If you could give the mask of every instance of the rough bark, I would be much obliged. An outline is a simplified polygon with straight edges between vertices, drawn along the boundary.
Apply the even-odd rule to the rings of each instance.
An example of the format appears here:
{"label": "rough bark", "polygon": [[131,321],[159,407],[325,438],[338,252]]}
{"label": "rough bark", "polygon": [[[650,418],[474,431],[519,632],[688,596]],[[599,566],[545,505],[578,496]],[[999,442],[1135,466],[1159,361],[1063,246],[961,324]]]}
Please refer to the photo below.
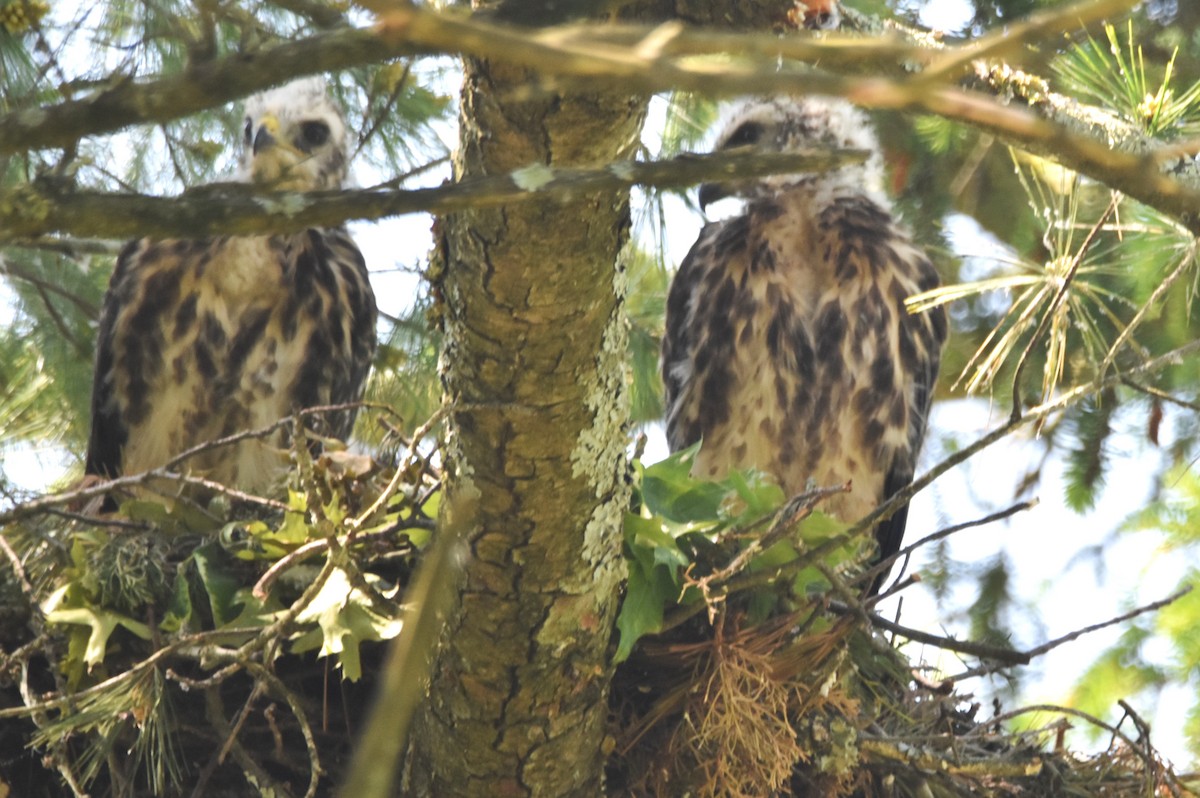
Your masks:
{"label": "rough bark", "polygon": [[[623,270],[613,266],[629,232],[628,193],[598,192],[450,215],[442,221],[440,278],[445,336],[443,379],[453,411],[449,446],[452,475],[447,495],[475,508],[457,609],[449,618],[427,705],[417,719],[407,771],[407,795],[598,795],[602,789],[609,642],[624,567],[621,555],[621,521],[628,499],[624,435],[627,415]],[[525,70],[483,61],[466,62],[456,178],[478,177],[537,163],[559,166],[600,165],[633,154],[646,100],[616,93],[527,96],[531,78]]]}

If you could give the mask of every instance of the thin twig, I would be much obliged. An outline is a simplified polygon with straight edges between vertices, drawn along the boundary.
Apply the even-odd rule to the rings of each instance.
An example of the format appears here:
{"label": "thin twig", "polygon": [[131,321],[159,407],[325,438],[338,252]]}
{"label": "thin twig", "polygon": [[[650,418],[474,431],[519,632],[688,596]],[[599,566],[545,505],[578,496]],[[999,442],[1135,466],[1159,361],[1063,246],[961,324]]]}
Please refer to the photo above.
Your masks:
{"label": "thin twig", "polygon": [[1069,707],[1049,704],[1037,704],[1022,707],[996,715],[960,736],[967,738],[981,734],[987,734],[998,724],[1022,715],[1038,712],[1045,712],[1068,715],[1079,718],[1108,731],[1125,742],[1127,746],[1141,757],[1148,768],[1152,767],[1152,762],[1136,743],[1117,728],[1084,711]]}
{"label": "thin twig", "polygon": [[[724,583],[745,569],[753,558],[793,532],[797,524],[809,516],[820,502],[832,495],[849,492],[851,485],[847,482],[840,485],[814,489],[792,498],[770,516],[771,525],[767,532],[753,539],[725,566],[698,580],[696,585],[707,594],[707,587]],[[756,521],[754,527],[761,522]]]}
{"label": "thin twig", "polygon": [[298,420],[314,415],[346,411],[376,406],[372,403],[358,401],[337,404],[316,406],[304,409],[280,419],[273,423],[256,429],[243,431],[197,444],[172,457],[161,468],[173,469],[195,456],[208,451],[228,446],[249,439],[260,439],[265,438],[282,428],[293,424]]}
{"label": "thin twig", "polygon": [[90,687],[75,693],[64,694],[35,701],[22,707],[0,708],[0,719],[22,717],[40,712],[65,709],[75,702],[81,701],[137,678],[147,669],[154,667],[165,658],[186,649],[198,646],[205,647],[218,640],[232,639],[236,640],[256,635],[262,631],[261,627],[245,627],[196,633],[167,644],[128,669]]}
{"label": "thin twig", "polygon": [[1093,624],[1059,637],[1027,651],[1030,657],[1042,656],[1051,650],[1092,632],[1125,622],[1146,613],[1158,610],[1178,600],[1193,590],[1193,585],[1188,585],[1166,598],[1143,605],[1123,614],[1103,622]]}
{"label": "thin twig", "polygon": [[66,519],[95,527],[108,527],[133,531],[145,531],[154,528],[147,523],[130,521],[122,519],[94,516],[81,513],[50,508],[45,510],[45,514]]}
{"label": "thin twig", "polygon": [[[1032,660],[1029,655],[1021,651],[947,637],[900,625],[873,612],[864,612],[863,616],[874,626],[897,634],[916,642],[927,644],[942,649],[956,652],[1007,665],[1026,665]],[[828,605],[830,610],[839,614],[859,615],[858,610],[842,602],[832,601]]]}
{"label": "thin twig", "polygon": [[288,705],[299,726],[307,748],[310,773],[310,782],[304,798],[314,798],[322,772],[319,749],[302,703],[291,689],[266,666],[256,663],[249,663],[248,668],[255,677],[265,681],[274,694],[283,698]]}
{"label": "thin twig", "polygon": [[1197,248],[1200,243],[1193,237],[1186,252],[1174,269],[1156,287],[1131,320],[1123,327],[1100,365],[1099,373],[1103,374],[1109,369],[1125,342],[1131,337],[1133,332],[1158,304],[1159,300],[1164,297],[1173,285],[1196,261]]}
{"label": "thin twig", "polygon": [[261,601],[265,601],[270,590],[275,581],[285,572],[316,553],[329,548],[330,542],[328,538],[323,538],[307,542],[274,562],[256,583],[252,591],[255,598]]}
{"label": "thin twig", "polygon": [[217,754],[216,761],[218,765],[223,764],[255,703],[265,690],[264,684],[261,680],[256,680],[250,694],[247,698],[234,721],[230,726],[224,742]]}
{"label": "thin twig", "polygon": [[239,500],[264,506],[276,510],[289,511],[289,506],[276,501],[240,492],[210,480],[174,473],[169,469],[200,453],[251,438],[263,438],[296,419],[319,413],[333,412],[355,408],[373,408],[393,412],[389,406],[372,402],[355,402],[309,408],[264,427],[231,435],[194,446],[177,455],[161,468],[116,478],[50,496],[43,496],[25,503],[18,504],[0,513],[0,526],[44,512],[48,509],[107,494],[112,491],[127,487],[141,486],[156,480],[172,481],[202,486]]}
{"label": "thin twig", "polygon": [[[827,602],[827,606],[837,605],[841,610],[839,614],[857,618],[865,628],[873,625],[872,614],[858,596],[834,570],[821,561],[814,565],[830,584],[833,595],[837,596],[841,600]],[[870,644],[880,650],[893,651],[892,646],[872,635],[868,635],[867,639]]]}
{"label": "thin twig", "polygon": [[[257,758],[249,755],[231,735],[231,726],[224,717],[224,707],[221,701],[218,689],[214,687],[206,691],[206,715],[208,720],[218,732],[225,735],[227,741],[232,740],[228,748],[233,754],[245,777],[265,795],[278,795],[282,798],[291,798],[292,794],[286,785],[279,783],[266,772]],[[220,751],[216,751],[198,775],[189,798],[201,798],[207,794],[208,783],[220,762]]]}
{"label": "thin twig", "polygon": [[21,586],[22,591],[33,606],[39,606],[35,590],[28,578],[27,573],[19,556],[4,535],[0,533],[0,550],[8,560]]}
{"label": "thin twig", "polygon": [[444,404],[419,428],[413,433],[406,457],[398,462],[394,476],[385,489],[367,509],[357,517],[349,520],[346,526],[352,533],[360,529],[376,513],[385,507],[402,483],[406,473],[408,464],[416,458],[417,448],[422,440],[451,412],[453,405]]}
{"label": "thin twig", "polygon": [[[1166,598],[1141,606],[1121,615],[1108,620],[1087,626],[1023,652],[1030,660],[1044,655],[1051,650],[1085,635],[1132,619],[1140,615],[1160,609],[1174,602],[1191,592],[1193,588],[1189,585]],[[981,666],[947,677],[948,681],[958,681],[995,672],[993,667]]]}
{"label": "thin twig", "polygon": [[[987,525],[1035,507],[1040,503],[1036,499],[1015,503],[1009,507],[980,518],[950,526],[930,534],[903,548],[876,564],[855,580],[859,582],[871,582],[878,575],[887,571],[899,560],[903,559],[905,563],[897,576],[898,580],[907,566],[908,559],[917,549],[967,529]],[[880,595],[880,599],[886,596]]]}
{"label": "thin twig", "polygon": [[1187,357],[1200,351],[1200,338],[1182,345],[1168,352],[1150,359],[1126,371],[1123,375],[1098,378],[1065,391],[1056,398],[1029,409],[1017,420],[1010,419],[999,427],[985,434],[969,445],[953,453],[918,477],[837,538],[842,544],[855,535],[861,534],[892,514],[899,507],[907,503],[918,493],[946,472],[974,456],[1023,426],[1037,422],[1074,405],[1079,401],[1121,383],[1125,380],[1143,374],[1150,374],[1172,365],[1179,365]]}
{"label": "thin twig", "polygon": [[1133,389],[1161,400],[1193,411],[1200,412],[1200,403],[1188,401],[1175,396],[1152,386],[1143,384],[1128,378],[1123,378],[1122,383]]}
{"label": "thin twig", "polygon": [[42,292],[43,302],[49,305],[44,292],[50,292],[62,297],[73,304],[89,319],[96,319],[99,313],[99,308],[95,304],[68,290],[59,283],[44,278],[30,271],[22,265],[0,257],[0,274],[4,274],[29,283]]}

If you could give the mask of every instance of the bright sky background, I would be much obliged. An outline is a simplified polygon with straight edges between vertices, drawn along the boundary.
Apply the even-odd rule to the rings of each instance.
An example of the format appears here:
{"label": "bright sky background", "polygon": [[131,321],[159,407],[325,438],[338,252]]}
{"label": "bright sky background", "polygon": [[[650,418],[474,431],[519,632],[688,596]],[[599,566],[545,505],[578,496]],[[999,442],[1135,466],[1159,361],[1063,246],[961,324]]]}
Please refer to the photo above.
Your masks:
{"label": "bright sky background", "polygon": [[[1159,537],[1151,533],[1113,537],[1112,531],[1147,500],[1162,453],[1148,444],[1137,420],[1118,413],[1115,426],[1122,431],[1110,441],[1113,467],[1098,507],[1082,517],[1064,508],[1061,459],[1052,459],[1036,492],[1041,505],[1006,522],[961,532],[952,539],[952,556],[965,562],[983,562],[1005,553],[1015,566],[1014,577],[1017,594],[1038,610],[1046,626],[1018,625],[1016,645],[1024,649],[1127,610],[1131,605],[1164,597],[1177,582],[1186,564],[1159,554]],[[912,502],[906,544],[951,524],[971,520],[1012,504],[1015,483],[1042,454],[1041,447],[1026,438],[1013,436],[950,472]],[[396,219],[350,225],[372,268],[372,281],[384,312],[399,313],[417,292],[417,278],[400,270],[422,265],[431,246],[429,215],[416,214]],[[1120,632],[1120,626],[1065,645],[1026,668],[1024,703],[1064,700],[1074,680]],[[923,460],[925,468],[944,457],[948,442],[967,444],[1006,419],[1007,407],[990,407],[986,400],[968,399],[936,404]],[[1156,707],[1134,705],[1154,726],[1156,745],[1180,765],[1188,761],[1181,735],[1184,711],[1195,701],[1196,685],[1183,685],[1168,691]],[[904,592],[901,624],[964,636],[966,626],[960,616],[975,596],[965,592],[939,608],[926,588],[919,585]],[[0,467],[17,485],[34,491],[58,479],[67,460],[59,449],[0,448]],[[677,265],[695,238],[704,221],[678,198],[666,197],[667,228],[666,261]],[[951,242],[959,256],[996,257],[1005,252],[965,216],[948,220]],[[961,0],[929,0],[920,16],[923,23],[952,30],[969,20],[970,10]],[[648,462],[667,453],[660,428],[651,427]],[[0,325],[12,317],[11,293],[0,283]],[[435,185],[448,175],[448,167],[422,176],[421,185]],[[665,102],[655,99],[649,131],[665,116]],[[1098,560],[1078,556],[1081,550],[1104,543],[1104,556]],[[992,683],[969,686],[988,707]],[[448,149],[456,143],[452,125],[438,131]],[[939,662],[949,673],[962,669],[962,664],[944,657]],[[378,175],[354,174],[359,185],[377,183]],[[1146,656],[1162,661],[1170,652],[1151,647]],[[895,599],[879,607],[888,618],[896,613]],[[452,76],[443,90],[456,97]],[[1170,413],[1161,433],[1170,440]],[[645,142],[652,153],[658,146],[652,135]],[[912,656],[934,656],[913,646]],[[1083,737],[1076,735],[1074,745],[1084,746]],[[912,569],[920,570],[922,558],[918,557]]]}

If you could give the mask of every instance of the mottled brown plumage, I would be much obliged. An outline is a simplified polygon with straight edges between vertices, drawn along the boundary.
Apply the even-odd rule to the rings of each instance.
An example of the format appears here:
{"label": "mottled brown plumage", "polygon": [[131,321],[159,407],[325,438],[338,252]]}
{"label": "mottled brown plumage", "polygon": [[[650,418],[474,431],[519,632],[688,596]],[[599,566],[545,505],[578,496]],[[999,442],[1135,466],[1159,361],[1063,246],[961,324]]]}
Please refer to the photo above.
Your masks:
{"label": "mottled brown plumage", "polygon": [[[820,145],[870,150],[868,162],[824,173],[780,176],[700,187],[701,204],[732,194],[746,200],[741,215],[706,225],[670,285],[662,360],[669,444],[674,451],[704,439],[693,470],[700,475],[722,478],[729,469],[754,467],[774,476],[790,495],[801,493],[811,484],[829,486],[851,481],[851,492],[832,497],[822,508],[848,522],[856,521],[911,481],[925,429],[947,321],[941,309],[915,316],[905,312],[904,298],[939,284],[933,265],[898,224],[879,188],[882,172],[878,146],[863,115],[844,101],[812,97],[753,100],[738,108],[716,141],[716,149],[745,145],[780,151]],[[906,506],[876,528],[881,557],[897,551],[904,533]]]}
{"label": "mottled brown plumage", "polygon": [[[111,477],[154,469],[189,447],[231,434],[263,427],[302,408],[359,400],[376,346],[376,306],[363,257],[344,228],[313,228],[295,234],[131,242],[120,255],[104,301],[99,331],[92,404],[92,428],[85,468],[87,474]],[[280,191],[340,188],[346,173],[346,129],[340,113],[328,97],[322,80],[307,78],[247,100],[245,178]],[[199,476],[251,490],[264,490],[280,477],[286,464],[283,433],[265,441],[251,440],[209,451],[190,460],[182,467]],[[349,436],[355,414],[340,413],[316,425],[322,434]]]}

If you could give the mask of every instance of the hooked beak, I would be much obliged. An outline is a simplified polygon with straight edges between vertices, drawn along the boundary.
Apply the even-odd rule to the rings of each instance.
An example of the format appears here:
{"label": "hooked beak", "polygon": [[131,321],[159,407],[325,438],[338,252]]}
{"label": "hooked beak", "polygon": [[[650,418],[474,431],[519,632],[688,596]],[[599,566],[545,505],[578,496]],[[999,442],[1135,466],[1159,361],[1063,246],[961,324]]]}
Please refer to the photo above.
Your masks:
{"label": "hooked beak", "polygon": [[730,192],[725,184],[717,183],[705,183],[700,185],[698,193],[698,201],[702,211],[706,210],[707,206],[719,200],[730,196]]}
{"label": "hooked beak", "polygon": [[253,141],[252,148],[253,154],[257,155],[261,150],[272,146],[277,142],[279,133],[280,126],[276,117],[272,114],[267,114],[262,118],[260,126]]}

